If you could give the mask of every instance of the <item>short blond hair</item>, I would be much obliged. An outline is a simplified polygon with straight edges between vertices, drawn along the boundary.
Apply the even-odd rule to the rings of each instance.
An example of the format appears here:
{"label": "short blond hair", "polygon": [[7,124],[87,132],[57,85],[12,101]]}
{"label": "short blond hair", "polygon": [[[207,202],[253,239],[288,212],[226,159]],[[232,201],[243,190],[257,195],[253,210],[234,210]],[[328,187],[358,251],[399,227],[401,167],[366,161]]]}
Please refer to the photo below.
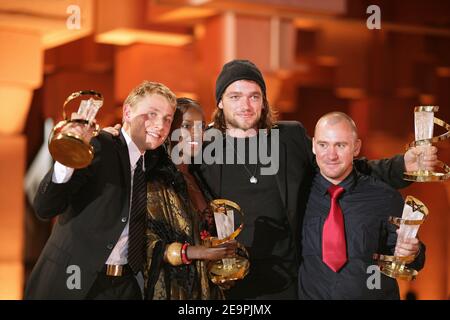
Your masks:
{"label": "short blond hair", "polygon": [[132,89],[132,90],[129,94],[125,100],[124,104],[129,104],[132,108],[139,100],[147,95],[156,94],[160,95],[166,98],[166,99],[175,111],[177,105],[176,96],[168,87],[163,84],[155,82],[151,82],[146,80],[139,85]]}

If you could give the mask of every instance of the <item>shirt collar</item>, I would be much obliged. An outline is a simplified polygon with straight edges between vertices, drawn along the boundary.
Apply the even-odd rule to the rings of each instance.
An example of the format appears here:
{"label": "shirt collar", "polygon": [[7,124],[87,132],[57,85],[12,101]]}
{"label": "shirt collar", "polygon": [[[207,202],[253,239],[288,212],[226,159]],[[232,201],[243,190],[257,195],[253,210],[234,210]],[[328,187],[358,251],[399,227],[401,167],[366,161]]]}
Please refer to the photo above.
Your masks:
{"label": "shirt collar", "polygon": [[131,168],[134,168],[141,155],[140,151],[129,135],[126,132],[122,127],[121,131],[123,135],[126,142],[129,154]]}
{"label": "shirt collar", "polygon": [[[356,184],[357,178],[357,172],[353,167],[353,169],[349,175],[341,182],[338,185],[344,188],[346,193],[352,192]],[[324,177],[323,176],[319,171],[316,177],[315,181],[316,185],[319,189],[320,194],[324,195],[328,193],[328,188],[333,184]]]}

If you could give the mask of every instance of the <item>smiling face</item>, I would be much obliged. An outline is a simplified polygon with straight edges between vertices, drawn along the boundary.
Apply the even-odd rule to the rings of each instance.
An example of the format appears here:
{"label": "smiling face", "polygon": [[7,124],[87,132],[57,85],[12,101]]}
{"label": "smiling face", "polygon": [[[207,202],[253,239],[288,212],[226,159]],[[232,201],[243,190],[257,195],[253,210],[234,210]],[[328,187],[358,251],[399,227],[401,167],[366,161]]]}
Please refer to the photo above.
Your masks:
{"label": "smiling face", "polygon": [[326,179],[334,184],[337,184],[344,180],[351,172],[353,167],[353,159],[359,154],[361,146],[361,140],[357,139],[357,135],[350,124],[346,119],[337,117],[325,117],[320,119],[316,126],[315,135],[313,139],[313,152],[316,156],[316,160],[322,174]]}
{"label": "smiling face", "polygon": [[202,112],[193,107],[190,107],[183,113],[182,120],[180,127],[182,129],[180,138],[179,142],[182,149],[185,155],[189,157],[193,157],[198,154],[201,150],[202,144],[202,137],[205,125],[204,118]]}
{"label": "smiling face", "polygon": [[219,108],[223,110],[228,133],[233,136],[246,136],[248,131],[252,131],[251,134],[254,134],[258,127],[258,123],[260,119],[263,106],[263,98],[261,88],[256,82],[247,80],[238,80],[229,85],[226,89],[218,106]]}
{"label": "smiling face", "polygon": [[142,153],[146,150],[153,150],[160,146],[168,136],[174,113],[174,109],[167,99],[163,96],[159,94],[146,94],[146,95],[138,99],[134,105],[125,104],[123,108],[124,125],[124,129]]}

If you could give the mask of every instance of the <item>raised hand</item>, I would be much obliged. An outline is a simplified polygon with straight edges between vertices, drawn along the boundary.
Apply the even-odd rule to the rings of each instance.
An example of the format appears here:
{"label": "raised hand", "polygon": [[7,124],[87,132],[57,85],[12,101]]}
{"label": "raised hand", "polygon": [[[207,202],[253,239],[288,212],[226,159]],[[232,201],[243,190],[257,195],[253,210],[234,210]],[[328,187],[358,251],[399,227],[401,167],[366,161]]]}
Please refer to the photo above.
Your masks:
{"label": "raised hand", "polygon": [[[71,122],[67,124],[61,129],[61,133],[66,134],[70,134],[79,136],[85,143],[89,144],[93,136],[95,136],[95,119],[92,126],[89,126],[83,123]],[[71,120],[76,120],[83,119],[80,115],[76,113],[72,113],[71,118]]]}
{"label": "raised hand", "polygon": [[106,132],[114,136],[118,136],[120,134],[121,124],[117,124],[112,127],[108,127],[101,129]]}
{"label": "raised hand", "polygon": [[439,162],[437,158],[437,147],[430,145],[428,146],[418,146],[411,148],[405,153],[404,158],[406,171],[410,172],[415,171],[422,170],[426,170],[435,171],[438,166]]}
{"label": "raised hand", "polygon": [[[416,257],[419,253],[420,247],[420,243],[418,239],[416,238],[407,238],[401,239],[403,238],[398,237],[394,255],[397,256],[408,256],[412,255]],[[397,233],[398,235],[398,231],[397,229]]]}

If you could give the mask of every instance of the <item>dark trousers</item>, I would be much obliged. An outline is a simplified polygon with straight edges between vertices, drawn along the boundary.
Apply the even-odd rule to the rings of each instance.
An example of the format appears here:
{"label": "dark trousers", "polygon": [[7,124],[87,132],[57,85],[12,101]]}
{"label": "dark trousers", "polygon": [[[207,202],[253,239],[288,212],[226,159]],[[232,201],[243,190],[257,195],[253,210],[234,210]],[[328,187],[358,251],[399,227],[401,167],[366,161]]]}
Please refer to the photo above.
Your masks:
{"label": "dark trousers", "polygon": [[88,293],[86,299],[91,300],[142,300],[142,296],[140,287],[136,278],[131,270],[127,270],[123,276],[107,276],[105,270],[99,272],[95,281]]}

